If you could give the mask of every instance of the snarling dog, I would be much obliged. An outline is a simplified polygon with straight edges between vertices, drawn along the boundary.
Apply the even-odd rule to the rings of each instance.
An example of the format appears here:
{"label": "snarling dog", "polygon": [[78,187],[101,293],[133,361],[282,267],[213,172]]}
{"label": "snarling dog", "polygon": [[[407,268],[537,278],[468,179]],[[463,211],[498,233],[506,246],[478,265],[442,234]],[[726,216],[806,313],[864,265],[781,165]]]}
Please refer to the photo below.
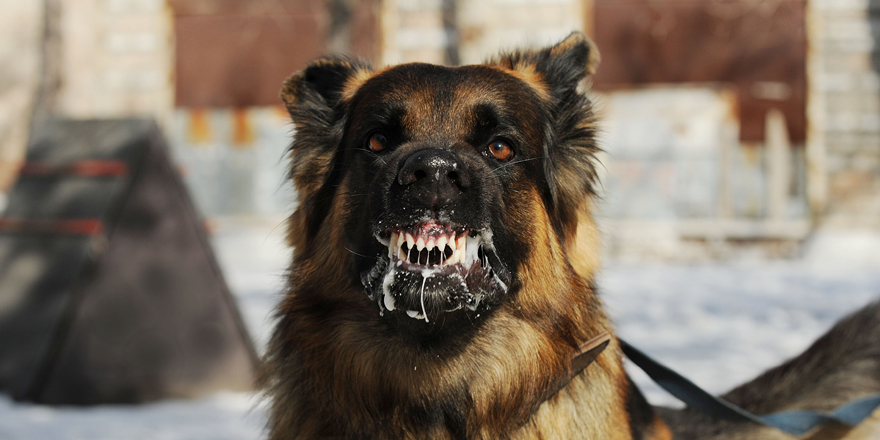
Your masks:
{"label": "snarling dog", "polygon": [[278,323],[267,353],[266,383],[271,399],[270,422],[271,439],[349,438],[354,439],[596,439],[671,438],[671,430],[642,397],[623,370],[619,342],[612,336],[593,363],[581,371],[574,364],[591,340],[614,332],[592,281],[598,267],[599,235],[590,215],[596,186],[596,117],[582,84],[598,65],[599,53],[584,35],[575,33],[552,48],[508,53],[480,65],[452,67],[410,63],[375,71],[364,63],[340,57],[319,59],[284,82],[282,97],[295,125],[291,173],[300,201],[289,221],[289,241],[295,249],[288,294],[278,308]]}

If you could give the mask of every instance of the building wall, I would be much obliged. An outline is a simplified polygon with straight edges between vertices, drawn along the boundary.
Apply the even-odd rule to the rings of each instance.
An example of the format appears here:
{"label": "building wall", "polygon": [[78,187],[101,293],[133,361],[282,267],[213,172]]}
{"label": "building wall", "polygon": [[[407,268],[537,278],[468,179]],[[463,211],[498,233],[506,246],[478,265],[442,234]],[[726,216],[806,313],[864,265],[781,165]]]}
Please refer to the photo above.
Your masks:
{"label": "building wall", "polygon": [[387,65],[410,62],[424,62],[438,64],[457,64],[454,54],[448,52],[457,47],[457,34],[452,26],[454,20],[448,19],[454,12],[454,2],[447,0],[383,0],[381,7],[381,47],[380,64]]}
{"label": "building wall", "polygon": [[814,168],[811,172],[813,204],[824,214],[820,217],[823,223],[834,226],[857,226],[880,227],[880,77],[878,71],[880,52],[877,43],[880,32],[880,0],[815,0],[808,3],[812,10],[811,25],[812,61],[809,68],[811,83],[811,104],[810,115],[812,143],[810,152]]}
{"label": "building wall", "polygon": [[460,39],[461,62],[465,64],[478,63],[502,50],[523,47],[540,47],[558,42],[572,32],[585,30],[587,1],[576,0],[460,0],[457,14]]}
{"label": "building wall", "polygon": [[[245,126],[230,133],[260,133],[261,123],[275,128],[279,123],[274,110],[196,109],[175,109],[174,18],[166,0],[51,0],[60,6],[58,85],[50,112],[62,116],[84,118],[99,117],[154,116],[162,122],[194,177],[202,174],[198,160],[225,129],[220,123]],[[880,0],[814,0],[808,1],[809,83],[806,173],[809,201],[820,224],[880,226],[880,53],[875,42],[880,35]],[[330,36],[330,49],[356,51],[354,33],[345,30],[361,20],[378,29],[375,40],[382,43],[374,58],[377,65],[413,61],[453,64],[475,63],[505,48],[551,45],[573,30],[589,29],[593,0],[341,0],[327,4],[349,6],[345,14],[328,12],[327,20],[346,28]],[[24,152],[28,115],[39,84],[44,1],[0,0],[0,115],[0,191],[8,185]],[[246,156],[247,146],[263,145],[259,135],[251,140],[234,136],[234,140],[216,147],[233,157]],[[206,211],[225,214],[253,204],[228,203],[217,192],[216,202],[205,203]],[[191,141],[200,135],[200,118],[214,121],[214,141]],[[283,155],[284,146],[274,144],[288,139],[272,133],[272,144],[265,146],[275,155]],[[249,172],[256,179],[268,170],[258,166]],[[199,185],[209,189],[213,181],[205,176]],[[276,212],[260,201],[258,212]],[[344,43],[332,44],[336,34],[346,36]]]}
{"label": "building wall", "polygon": [[164,0],[61,0],[61,19],[60,23],[61,45],[60,88],[58,92],[56,114],[67,117],[84,118],[138,116],[153,116],[166,128],[169,124],[174,101],[173,76],[173,40],[171,11]]}
{"label": "building wall", "polygon": [[[41,65],[40,58],[43,29],[43,3],[38,1],[0,0],[0,41],[0,196],[5,193],[14,180],[25,150],[32,107],[39,82]],[[5,204],[0,201],[0,209]]]}
{"label": "building wall", "polygon": [[577,0],[384,0],[382,4],[381,24],[383,37],[381,62],[386,65],[407,62],[425,62],[449,65],[478,63],[502,50],[524,47],[539,47],[559,41],[573,31],[583,31],[585,26],[587,1]]}

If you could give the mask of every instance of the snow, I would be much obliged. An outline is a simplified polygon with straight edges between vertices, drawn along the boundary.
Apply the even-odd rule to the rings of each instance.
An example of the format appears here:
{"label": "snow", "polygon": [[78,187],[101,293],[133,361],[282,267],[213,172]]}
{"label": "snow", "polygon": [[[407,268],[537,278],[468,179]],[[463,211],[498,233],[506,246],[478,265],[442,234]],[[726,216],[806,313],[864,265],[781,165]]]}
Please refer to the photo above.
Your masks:
{"label": "snow", "polygon": [[[880,234],[869,232],[818,231],[813,238],[803,259],[794,261],[743,261],[732,263],[608,263],[599,278],[602,295],[622,337],[714,393],[724,391],[799,353],[840,318],[880,296]],[[172,400],[137,406],[53,407],[12,402],[8,397],[0,394],[0,440],[86,439],[93,440],[115,440],[264,439],[265,408],[256,394],[222,392],[192,401]],[[271,310],[279,298],[290,253],[284,245],[284,220],[219,221],[213,240],[219,260],[251,334],[262,350],[272,330]],[[652,384],[641,372],[628,368],[653,403],[674,404],[674,400]]]}

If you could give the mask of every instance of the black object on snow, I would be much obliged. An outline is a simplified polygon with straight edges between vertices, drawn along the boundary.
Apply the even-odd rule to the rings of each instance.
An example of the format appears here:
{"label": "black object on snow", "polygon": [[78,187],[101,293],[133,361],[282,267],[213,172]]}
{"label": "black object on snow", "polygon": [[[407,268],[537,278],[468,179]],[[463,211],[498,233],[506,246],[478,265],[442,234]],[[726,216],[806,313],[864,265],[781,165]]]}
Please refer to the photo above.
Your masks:
{"label": "black object on snow", "polygon": [[168,397],[194,397],[219,389],[252,390],[257,355],[207,240],[203,224],[171,160],[159,127],[148,119],[74,121],[60,120],[47,123],[33,134],[19,179],[10,192],[7,210],[0,220],[0,391],[11,393],[14,399],[53,404],[137,403]]}

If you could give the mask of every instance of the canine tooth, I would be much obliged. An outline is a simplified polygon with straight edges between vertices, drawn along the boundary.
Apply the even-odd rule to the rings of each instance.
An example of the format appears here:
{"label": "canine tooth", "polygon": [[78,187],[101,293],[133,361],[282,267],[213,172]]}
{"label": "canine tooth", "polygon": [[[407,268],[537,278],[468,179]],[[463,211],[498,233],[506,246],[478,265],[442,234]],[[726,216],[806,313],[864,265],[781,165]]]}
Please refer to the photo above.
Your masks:
{"label": "canine tooth", "polygon": [[466,248],[467,250],[465,260],[468,267],[474,262],[479,261],[478,254],[481,240],[480,237],[467,237],[467,241]]}
{"label": "canine tooth", "polygon": [[392,295],[385,291],[383,301],[385,308],[389,311],[394,311],[395,309],[395,303]]}
{"label": "canine tooth", "polygon": [[412,249],[415,243],[415,241],[413,237],[410,233],[406,233],[406,234],[405,238],[409,248]]}
{"label": "canine tooth", "polygon": [[411,318],[418,319],[423,319],[424,317],[420,312],[412,310],[408,310],[406,311],[407,315]]}
{"label": "canine tooth", "polygon": [[398,236],[396,233],[392,233],[389,241],[388,250],[389,250],[388,255],[390,257],[394,256],[396,248],[398,247],[395,246],[398,240]]}
{"label": "canine tooth", "polygon": [[466,250],[462,248],[457,251],[457,254],[458,262],[463,264],[466,260]]}
{"label": "canine tooth", "polygon": [[439,251],[444,252],[447,244],[447,240],[446,236],[441,236],[436,242],[436,246],[441,250]]}
{"label": "canine tooth", "polygon": [[432,237],[430,237],[426,243],[426,247],[429,251],[433,249],[436,245],[437,246],[436,240]]}
{"label": "canine tooth", "polygon": [[458,249],[464,250],[466,247],[467,239],[466,235],[461,235],[463,236],[459,236],[456,240],[456,242]]}
{"label": "canine tooth", "polygon": [[423,250],[425,247],[425,242],[423,238],[421,237],[419,237],[415,244],[416,244],[416,247],[419,252]]}
{"label": "canine tooth", "polygon": [[457,248],[455,234],[454,233],[449,237],[447,245],[451,248],[454,252]]}
{"label": "canine tooth", "polygon": [[402,247],[403,244],[406,240],[404,236],[404,234],[398,234],[398,238],[396,246],[398,248]]}

